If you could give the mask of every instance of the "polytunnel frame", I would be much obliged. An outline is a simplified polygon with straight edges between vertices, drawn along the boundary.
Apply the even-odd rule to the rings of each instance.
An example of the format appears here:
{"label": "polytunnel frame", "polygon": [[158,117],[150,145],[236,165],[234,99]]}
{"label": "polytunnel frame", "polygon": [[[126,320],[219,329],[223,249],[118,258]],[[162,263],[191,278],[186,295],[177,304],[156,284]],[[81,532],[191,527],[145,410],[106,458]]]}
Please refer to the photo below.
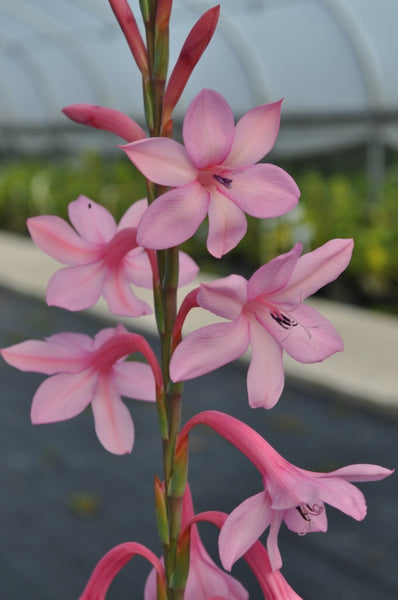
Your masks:
{"label": "polytunnel frame", "polygon": [[[337,24],[345,37],[356,61],[366,94],[368,109],[360,113],[350,114],[317,113],[316,117],[303,114],[285,114],[284,123],[292,125],[311,123],[344,122],[351,121],[364,123],[368,126],[367,143],[367,172],[369,179],[369,197],[378,196],[381,184],[384,178],[385,144],[383,125],[391,119],[396,119],[397,114],[387,114],[383,109],[384,96],[381,75],[368,35],[345,0],[317,0]],[[67,52],[69,58],[82,74],[100,104],[111,107],[114,103],[114,94],[109,81],[85,48],[68,31],[61,22],[25,0],[14,0],[2,8],[9,16],[20,21],[24,26],[32,28],[35,35],[41,35]],[[248,85],[258,104],[268,95],[269,87],[264,79],[259,80],[258,71],[259,58],[251,47],[232,14],[225,11],[219,25],[218,32],[224,39],[247,75]],[[10,41],[10,36],[0,30],[0,47],[7,52],[9,58],[13,53],[43,105],[45,111],[53,112],[54,105],[58,108],[57,93],[51,81],[38,61],[17,41]],[[111,25],[111,11],[107,4],[98,4],[98,0],[74,0],[74,4],[91,15],[103,19],[105,25]],[[179,0],[180,3],[199,15],[215,3],[207,0]],[[73,131],[67,123],[63,128],[60,124],[48,123],[48,129],[52,131],[49,137],[55,139],[60,131]],[[12,105],[12,93],[3,81],[3,97],[10,109]],[[28,129],[46,134],[45,125]],[[7,133],[17,129],[8,124],[3,130]]]}

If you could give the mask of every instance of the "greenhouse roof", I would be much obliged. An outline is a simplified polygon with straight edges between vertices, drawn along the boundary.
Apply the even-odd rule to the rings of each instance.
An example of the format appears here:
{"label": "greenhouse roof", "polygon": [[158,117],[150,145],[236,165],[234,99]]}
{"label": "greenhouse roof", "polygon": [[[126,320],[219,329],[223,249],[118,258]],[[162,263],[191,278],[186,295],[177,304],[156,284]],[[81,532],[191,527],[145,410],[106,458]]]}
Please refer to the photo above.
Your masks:
{"label": "greenhouse roof", "polygon": [[[392,146],[398,146],[398,79],[397,74],[398,38],[395,33],[398,20],[398,2],[393,0],[247,0],[229,0],[221,3],[221,17],[215,36],[193,75],[174,115],[180,120],[190,101],[202,87],[214,88],[226,97],[237,116],[256,105],[284,97],[283,118],[286,122],[279,144],[280,151],[293,153],[359,143],[375,136]],[[139,74],[107,0],[0,0],[0,126],[3,147],[19,143],[28,149],[44,139],[39,132],[52,131],[52,143],[67,124],[60,108],[71,104],[84,102],[116,108],[142,121],[143,110]],[[186,35],[199,16],[213,4],[203,0],[175,0],[171,28],[171,67],[175,61]],[[130,4],[139,21],[138,0],[131,0]]]}

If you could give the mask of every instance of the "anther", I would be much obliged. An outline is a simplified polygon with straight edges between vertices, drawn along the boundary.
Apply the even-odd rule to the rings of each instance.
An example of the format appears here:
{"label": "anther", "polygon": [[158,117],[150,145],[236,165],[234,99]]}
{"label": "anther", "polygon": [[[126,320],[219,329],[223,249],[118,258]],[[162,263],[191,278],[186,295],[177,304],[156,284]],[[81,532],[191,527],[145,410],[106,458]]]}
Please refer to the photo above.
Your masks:
{"label": "anther", "polygon": [[216,181],[228,189],[231,189],[232,185],[231,185],[233,180],[216,174],[213,174],[213,178],[217,180]]}
{"label": "anther", "polygon": [[298,511],[300,515],[304,520],[308,522],[311,520],[307,512],[305,512],[301,506],[299,506],[295,507],[297,511]]}
{"label": "anther", "polygon": [[282,313],[278,311],[273,311],[275,312],[270,312],[271,317],[283,328],[287,330],[291,327],[295,327],[298,325],[297,321],[291,319]]}

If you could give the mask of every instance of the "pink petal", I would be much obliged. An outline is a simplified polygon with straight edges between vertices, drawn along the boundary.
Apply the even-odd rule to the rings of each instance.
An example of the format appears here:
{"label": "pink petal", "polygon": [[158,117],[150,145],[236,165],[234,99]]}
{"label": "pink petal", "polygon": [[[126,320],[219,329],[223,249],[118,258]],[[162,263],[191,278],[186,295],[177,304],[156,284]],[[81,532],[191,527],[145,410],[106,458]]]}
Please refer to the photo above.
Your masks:
{"label": "pink petal", "polygon": [[78,373],[59,373],[45,380],[39,387],[33,399],[31,410],[31,419],[33,424],[37,424],[50,423],[67,420],[79,414],[88,406],[92,399],[96,383],[97,376],[87,369]]}
{"label": "pink petal", "polygon": [[96,243],[100,245],[108,242],[116,232],[116,224],[113,217],[109,211],[100,205],[85,196],[82,195],[68,205],[68,213],[71,222],[82,238],[90,242]]}
{"label": "pink petal", "polygon": [[258,218],[268,218],[280,216],[286,213],[296,206],[300,192],[294,181],[283,169],[271,164],[259,164],[232,171],[224,171],[223,176],[232,179],[231,187],[227,188],[219,183],[218,189],[226,196],[232,200],[246,213]]}
{"label": "pink petal", "polygon": [[61,307],[73,311],[77,311],[86,309],[94,305],[98,300],[101,294],[103,282],[106,272],[101,263],[97,262],[92,264],[74,267],[66,267],[58,271],[50,280],[47,289],[46,300],[48,305]]}
{"label": "pink petal", "polygon": [[218,258],[220,258],[238,245],[246,233],[247,227],[246,217],[240,208],[216,190],[211,191],[208,216],[209,220],[209,231],[207,241],[207,248],[210,254]]}
{"label": "pink petal", "polygon": [[295,267],[302,250],[302,245],[298,242],[291,251],[275,258],[257,270],[248,281],[248,297],[250,301],[261,295],[268,295],[273,294],[284,288],[288,282]]}
{"label": "pink petal", "polygon": [[242,276],[236,275],[229,276],[206,284],[201,284],[197,297],[197,301],[200,306],[219,316],[228,319],[235,320],[241,317],[242,309],[247,300],[247,295],[246,290],[247,286],[247,282]]}
{"label": "pink petal", "polygon": [[130,282],[139,287],[142,287],[146,289],[153,289],[153,275],[150,261],[147,254],[141,248],[137,248],[126,255],[123,260],[123,268],[127,278]]}
{"label": "pink petal", "polygon": [[152,313],[151,307],[145,302],[136,297],[132,290],[130,283],[124,268],[122,267],[116,270],[109,270],[103,284],[102,294],[106,301],[110,310],[113,314],[123,316],[138,317],[143,315]]}
{"label": "pink petal", "polygon": [[212,371],[242,356],[249,346],[249,339],[248,324],[244,318],[231,323],[219,323],[204,327],[188,335],[177,347],[171,359],[170,370],[171,379],[176,382],[191,379]]}
{"label": "pink petal", "polygon": [[265,453],[263,460],[264,486],[267,491],[270,498],[271,508],[277,511],[283,511],[304,504],[314,505],[321,502],[321,491],[316,478],[317,474],[311,476],[308,472],[293,465],[287,461],[273,449],[269,452]]}
{"label": "pink petal", "polygon": [[129,411],[122,401],[113,375],[104,375],[99,377],[92,404],[92,408],[95,422],[95,429],[99,440],[106,450],[112,453],[120,455],[131,452],[134,444],[134,425]]}
{"label": "pink petal", "polygon": [[129,158],[142,173],[149,179],[154,182],[162,185],[175,187],[191,183],[197,178],[197,170],[191,162],[187,152],[183,145],[174,140],[166,138],[151,138],[126,145],[121,147],[126,153]]}
{"label": "pink petal", "polygon": [[283,390],[284,385],[283,354],[281,346],[267,333],[261,325],[250,319],[250,342],[252,350],[252,355],[247,375],[247,385],[249,405],[253,408],[263,407],[269,409],[273,407],[279,399]]}
{"label": "pink petal", "polygon": [[[62,333],[54,334],[45,338],[46,342],[53,343],[65,348],[78,355],[91,353],[93,350],[93,339],[89,336],[85,334],[79,333],[66,332]],[[81,357],[79,360],[81,361]]]}
{"label": "pink petal", "polygon": [[282,523],[283,513],[278,511],[273,513],[271,520],[269,534],[267,540],[267,549],[272,570],[274,571],[279,570],[282,566],[282,560],[279,549],[278,544],[278,535],[281,524]]}
{"label": "pink petal", "polygon": [[101,250],[96,244],[82,239],[77,234],[67,222],[60,218],[55,216],[39,216],[27,219],[27,225],[31,236],[36,246],[60,262],[65,264],[74,265],[82,265],[96,261],[100,254]]}
{"label": "pink petal", "polygon": [[146,364],[134,361],[126,361],[117,363],[113,367],[113,371],[118,389],[121,395],[125,397],[143,401],[148,401],[152,402],[156,401],[155,382],[151,368]]}
{"label": "pink petal", "polygon": [[325,478],[321,477],[316,481],[320,488],[319,493],[323,501],[357,520],[364,520],[367,511],[365,498],[363,494],[357,487],[346,481],[337,477]]}
{"label": "pink petal", "polygon": [[170,248],[180,244],[188,239],[194,234],[205,217],[208,209],[209,195],[197,182],[167,192],[158,198],[150,205],[140,221],[137,234],[137,243],[145,248],[158,249]]}
{"label": "pink petal", "polygon": [[192,282],[196,277],[199,271],[199,267],[195,261],[187,254],[184,252],[179,252],[179,270],[178,287],[182,287]]}
{"label": "pink petal", "polygon": [[354,464],[341,468],[330,473],[322,474],[322,477],[338,477],[351,482],[378,481],[392,474],[395,471],[377,465],[369,464]]}
{"label": "pink petal", "polygon": [[225,162],[225,166],[229,168],[234,168],[246,166],[256,163],[264,157],[272,148],[276,140],[279,130],[281,106],[282,100],[277,102],[265,104],[257,107],[246,113],[238,122],[235,129],[235,134],[232,149]]}
{"label": "pink petal", "polygon": [[212,90],[205,89],[198,94],[191,103],[186,113],[183,124],[183,137],[186,149],[193,163],[199,170],[207,166],[221,164],[228,155],[232,147],[234,132],[234,121],[233,114],[229,105],[221,95]]}
{"label": "pink petal", "polygon": [[207,552],[199,538],[199,544],[194,544],[191,536],[191,544],[190,567],[184,598],[186,600],[209,600],[219,598],[229,600],[248,600],[248,593],[241,583],[218,567]]}
{"label": "pink petal", "polygon": [[230,571],[234,563],[249,550],[262,534],[271,522],[272,512],[267,503],[265,493],[262,492],[248,498],[230,513],[221,529],[218,542],[220,559],[224,568]]}
{"label": "pink petal", "polygon": [[87,354],[83,351],[78,351],[68,348],[63,347],[55,343],[44,341],[29,340],[1,350],[1,354],[7,363],[23,371],[27,371],[51,374],[61,371],[72,373],[81,371],[87,358]]}
{"label": "pink petal", "polygon": [[331,240],[315,250],[300,257],[288,284],[277,296],[278,302],[291,303],[295,303],[297,296],[300,295],[301,300],[314,293],[324,285],[334,280],[347,266],[351,258],[353,247],[353,240],[349,239],[335,239]]}
{"label": "pink petal", "polygon": [[95,336],[93,342],[93,351],[95,352],[101,348],[104,344],[119,334],[124,334],[129,332],[122,324],[119,324],[115,327],[110,327],[100,330]]}
{"label": "pink petal", "polygon": [[342,351],[344,347],[342,340],[330,322],[319,314],[316,310],[311,307],[302,304],[287,317],[293,321],[293,325],[285,328],[278,324],[276,320],[269,315],[261,319],[267,328],[278,341],[289,355],[296,360],[303,363],[312,363],[321,361],[338,351]]}
{"label": "pink petal", "polygon": [[117,231],[127,228],[137,228],[138,225],[141,218],[148,206],[147,199],[140,199],[142,200],[135,201],[124,214],[121,219],[117,227]]}

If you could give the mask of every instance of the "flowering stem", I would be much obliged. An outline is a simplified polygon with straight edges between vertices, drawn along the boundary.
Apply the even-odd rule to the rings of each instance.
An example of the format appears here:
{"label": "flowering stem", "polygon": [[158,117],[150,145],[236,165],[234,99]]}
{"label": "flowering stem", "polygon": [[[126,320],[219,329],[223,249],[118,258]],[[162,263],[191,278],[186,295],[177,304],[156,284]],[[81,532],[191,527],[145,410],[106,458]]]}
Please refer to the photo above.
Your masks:
{"label": "flowering stem", "polygon": [[[161,536],[163,544],[168,600],[184,600],[184,584],[175,586],[173,582],[173,575],[176,571],[177,543],[181,526],[182,499],[186,481],[186,463],[185,448],[180,454],[179,463],[175,455],[176,445],[181,425],[181,408],[182,384],[171,382],[169,371],[177,309],[177,295],[179,260],[178,247],[156,252],[157,268],[153,268],[154,274],[154,300],[156,320],[160,339],[161,363],[165,392],[165,396],[158,399],[158,411],[163,448],[165,515],[163,511]],[[170,0],[139,0],[145,25],[149,76],[143,79],[145,111],[149,133],[153,138],[166,134],[162,129],[162,108],[168,64],[169,32],[169,18],[172,4]],[[148,203],[152,203],[156,198],[167,190],[147,180]],[[167,129],[167,135],[172,136],[172,126]],[[157,484],[157,495],[159,499],[159,484]]]}

